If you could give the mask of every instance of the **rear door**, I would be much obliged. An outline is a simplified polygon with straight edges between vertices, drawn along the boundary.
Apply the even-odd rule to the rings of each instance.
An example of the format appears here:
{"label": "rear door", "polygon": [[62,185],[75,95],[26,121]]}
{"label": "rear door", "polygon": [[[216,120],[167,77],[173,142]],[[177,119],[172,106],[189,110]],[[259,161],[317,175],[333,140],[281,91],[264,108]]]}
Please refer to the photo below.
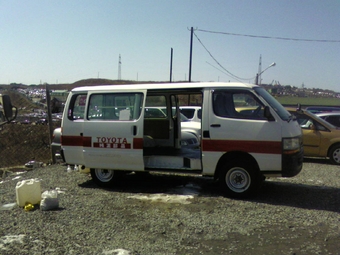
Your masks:
{"label": "rear door", "polygon": [[75,93],[71,92],[67,101],[63,115],[63,119],[61,125],[62,129],[61,144],[64,157],[66,163],[71,164],[77,164],[84,165],[83,144],[83,132],[84,116],[85,108],[87,100],[87,92],[79,92]]}
{"label": "rear door", "polygon": [[83,128],[84,150],[84,156],[85,166],[91,168],[115,169],[122,170],[144,170],[143,153],[143,125],[144,113],[143,109],[146,92],[145,90],[134,90],[133,92],[129,91],[90,93],[88,96],[88,101],[85,120]]}

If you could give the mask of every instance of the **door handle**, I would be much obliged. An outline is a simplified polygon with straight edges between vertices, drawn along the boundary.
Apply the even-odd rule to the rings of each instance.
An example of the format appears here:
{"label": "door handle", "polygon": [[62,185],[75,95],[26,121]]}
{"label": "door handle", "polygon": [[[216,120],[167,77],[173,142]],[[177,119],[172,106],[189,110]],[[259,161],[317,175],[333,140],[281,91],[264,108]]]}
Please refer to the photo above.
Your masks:
{"label": "door handle", "polygon": [[135,136],[137,133],[137,126],[133,126],[133,135]]}
{"label": "door handle", "polygon": [[211,124],[210,127],[221,127],[221,125],[219,124]]}

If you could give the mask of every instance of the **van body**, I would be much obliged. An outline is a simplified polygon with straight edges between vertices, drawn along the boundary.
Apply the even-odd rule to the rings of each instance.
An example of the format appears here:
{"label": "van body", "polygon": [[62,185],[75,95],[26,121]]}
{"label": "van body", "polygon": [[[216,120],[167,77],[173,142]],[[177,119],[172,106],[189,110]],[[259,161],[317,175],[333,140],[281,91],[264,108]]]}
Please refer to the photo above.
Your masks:
{"label": "van body", "polygon": [[[263,179],[270,176],[291,177],[296,175],[302,170],[303,153],[301,128],[297,122],[266,90],[254,84],[232,83],[207,83],[173,83],[130,85],[114,85],[83,87],[73,88],[66,101],[61,128],[61,154],[66,164],[76,164],[91,169],[91,177],[100,186],[110,186],[121,173],[158,171],[188,173],[213,177],[219,181],[222,190],[228,195],[235,197],[244,197],[256,193]],[[200,144],[198,150],[181,146],[181,132],[180,105],[179,98],[183,95],[198,95],[202,101],[202,110]],[[161,108],[166,116],[148,116],[145,108]]]}

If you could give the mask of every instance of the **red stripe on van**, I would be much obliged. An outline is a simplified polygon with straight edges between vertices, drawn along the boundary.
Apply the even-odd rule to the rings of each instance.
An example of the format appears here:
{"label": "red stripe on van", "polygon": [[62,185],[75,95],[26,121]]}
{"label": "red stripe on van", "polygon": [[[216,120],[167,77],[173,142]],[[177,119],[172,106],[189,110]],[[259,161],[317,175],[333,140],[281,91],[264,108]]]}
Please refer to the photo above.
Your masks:
{"label": "red stripe on van", "polygon": [[[76,146],[91,147],[92,145],[91,137],[73,136],[62,136],[62,140],[61,138],[62,144],[64,146]],[[143,149],[143,139],[141,138],[134,138],[133,141],[133,149]]]}
{"label": "red stripe on van", "polygon": [[232,140],[202,140],[202,151],[219,151],[223,152],[234,151],[242,151],[252,153],[278,154],[282,154],[282,146],[281,142],[271,141],[252,141]]}
{"label": "red stripe on van", "polygon": [[133,138],[133,149],[143,149],[143,138]]}
{"label": "red stripe on van", "polygon": [[91,147],[91,137],[73,136],[62,136],[61,141],[63,146],[76,146]]}
{"label": "red stripe on van", "polygon": [[83,147],[91,147],[92,145],[92,138],[90,137],[83,137]]}

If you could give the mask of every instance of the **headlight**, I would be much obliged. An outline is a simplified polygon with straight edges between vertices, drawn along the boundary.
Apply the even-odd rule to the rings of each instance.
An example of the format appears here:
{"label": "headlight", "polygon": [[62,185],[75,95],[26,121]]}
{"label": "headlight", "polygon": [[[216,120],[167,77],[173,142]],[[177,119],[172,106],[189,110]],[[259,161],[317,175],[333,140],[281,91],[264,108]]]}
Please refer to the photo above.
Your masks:
{"label": "headlight", "polygon": [[290,154],[295,153],[299,151],[300,151],[301,144],[300,139],[301,141],[300,137],[295,137],[293,138],[284,138],[283,141],[283,150],[285,154]]}

